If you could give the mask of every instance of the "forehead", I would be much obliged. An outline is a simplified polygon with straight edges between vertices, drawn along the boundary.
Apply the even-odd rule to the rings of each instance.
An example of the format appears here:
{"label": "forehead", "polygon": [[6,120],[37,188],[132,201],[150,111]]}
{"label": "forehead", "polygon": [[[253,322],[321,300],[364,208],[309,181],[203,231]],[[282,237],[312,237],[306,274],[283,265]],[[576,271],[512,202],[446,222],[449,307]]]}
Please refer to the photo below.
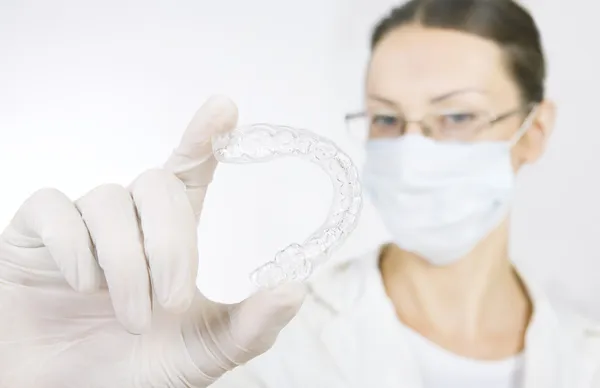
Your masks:
{"label": "forehead", "polygon": [[453,91],[465,89],[478,89],[486,91],[488,98],[497,100],[517,98],[518,90],[512,82],[505,68],[500,47],[493,42],[474,35],[451,30],[427,28],[416,26],[405,26],[392,31],[378,44],[373,53],[367,79],[367,92],[395,101],[402,105],[407,102],[433,98]]}

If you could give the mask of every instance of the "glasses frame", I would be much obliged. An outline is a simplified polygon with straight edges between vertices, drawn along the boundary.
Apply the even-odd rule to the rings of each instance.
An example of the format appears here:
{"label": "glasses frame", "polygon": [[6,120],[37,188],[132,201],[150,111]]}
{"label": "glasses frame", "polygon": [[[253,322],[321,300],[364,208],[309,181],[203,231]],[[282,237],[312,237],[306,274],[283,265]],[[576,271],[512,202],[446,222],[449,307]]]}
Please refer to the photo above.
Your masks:
{"label": "glasses frame", "polygon": [[[498,115],[491,115],[491,119],[476,130],[477,132],[481,131],[484,127],[491,128],[495,125],[517,114],[521,113],[530,112],[537,103],[532,102],[518,108],[513,109]],[[403,125],[400,136],[405,133],[406,127],[410,124],[417,124],[420,128],[424,135],[428,136],[427,133],[431,131],[423,123],[424,118],[417,120],[407,120],[403,119]],[[349,113],[344,116],[344,121],[348,130],[349,124],[352,120],[362,118],[368,118],[368,112],[364,111],[359,112]]]}

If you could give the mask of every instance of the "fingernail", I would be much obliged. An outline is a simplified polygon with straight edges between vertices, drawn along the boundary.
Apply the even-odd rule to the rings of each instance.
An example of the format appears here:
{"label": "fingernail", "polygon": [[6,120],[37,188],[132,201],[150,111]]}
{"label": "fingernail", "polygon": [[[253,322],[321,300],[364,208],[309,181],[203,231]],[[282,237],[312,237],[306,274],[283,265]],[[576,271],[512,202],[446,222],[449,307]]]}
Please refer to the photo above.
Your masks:
{"label": "fingernail", "polygon": [[209,97],[206,101],[204,105],[206,106],[210,106],[216,109],[218,107],[223,107],[223,109],[238,110],[235,104],[228,96],[218,94],[214,94]]}

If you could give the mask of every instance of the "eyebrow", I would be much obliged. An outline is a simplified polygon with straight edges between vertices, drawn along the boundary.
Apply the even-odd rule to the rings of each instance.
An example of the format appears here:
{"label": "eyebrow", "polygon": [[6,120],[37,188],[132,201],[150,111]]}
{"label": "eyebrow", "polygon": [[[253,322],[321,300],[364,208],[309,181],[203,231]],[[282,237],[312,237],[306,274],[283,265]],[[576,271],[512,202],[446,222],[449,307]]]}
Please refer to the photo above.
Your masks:
{"label": "eyebrow", "polygon": [[[430,103],[436,103],[444,100],[459,94],[467,93],[471,92],[472,93],[486,94],[485,90],[473,88],[466,88],[464,89],[460,89],[448,92],[430,99]],[[378,95],[374,94],[369,94],[368,98],[382,103],[387,105],[396,107],[398,105],[394,101]]]}

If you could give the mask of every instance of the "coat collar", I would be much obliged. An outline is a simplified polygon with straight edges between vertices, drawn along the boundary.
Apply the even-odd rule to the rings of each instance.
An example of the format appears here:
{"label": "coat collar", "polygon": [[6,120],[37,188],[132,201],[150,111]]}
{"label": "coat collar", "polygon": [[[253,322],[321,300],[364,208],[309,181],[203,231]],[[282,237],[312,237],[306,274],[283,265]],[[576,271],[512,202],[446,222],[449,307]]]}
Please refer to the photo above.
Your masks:
{"label": "coat collar", "polygon": [[[385,293],[378,268],[379,249],[366,253],[358,260],[342,263],[319,274],[310,285],[314,298],[328,308],[332,315],[322,330],[321,339],[342,374],[350,382],[349,386],[377,386],[381,388],[395,387],[420,388],[421,384],[417,365],[401,335],[394,309]],[[541,288],[521,275],[535,308],[526,334],[525,371],[525,388],[551,388],[575,385],[562,385],[565,379],[572,382],[574,377],[565,375],[565,370],[576,370],[564,364],[572,361],[563,359],[565,353],[570,353],[564,345],[568,341],[563,334],[556,314]]]}
{"label": "coat collar", "polygon": [[379,249],[366,253],[358,262],[345,262],[336,267],[332,268],[333,272],[323,274],[324,279],[316,282],[312,288],[315,296],[328,306],[333,313],[333,317],[322,330],[321,339],[344,378],[345,377],[349,387],[363,387],[376,386],[380,388],[399,388],[398,382],[404,383],[400,387],[420,387],[417,366],[402,338],[393,334],[398,332],[398,322],[391,304],[385,295],[377,266]]}

